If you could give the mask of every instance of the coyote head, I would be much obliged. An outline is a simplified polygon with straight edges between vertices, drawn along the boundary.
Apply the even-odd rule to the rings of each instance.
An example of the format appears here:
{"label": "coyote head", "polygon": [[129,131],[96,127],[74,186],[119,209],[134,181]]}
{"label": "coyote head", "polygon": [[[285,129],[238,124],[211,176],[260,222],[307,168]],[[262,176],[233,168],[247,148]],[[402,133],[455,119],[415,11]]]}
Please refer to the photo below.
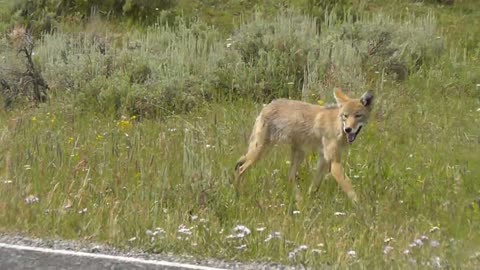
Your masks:
{"label": "coyote head", "polygon": [[334,92],[335,98],[340,109],[339,114],[340,120],[342,124],[342,129],[346,136],[347,141],[349,144],[353,143],[360,131],[363,126],[367,124],[371,110],[372,106],[373,98],[373,94],[369,91],[363,94],[363,96],[359,99],[352,99],[345,95],[341,89],[337,88]]}

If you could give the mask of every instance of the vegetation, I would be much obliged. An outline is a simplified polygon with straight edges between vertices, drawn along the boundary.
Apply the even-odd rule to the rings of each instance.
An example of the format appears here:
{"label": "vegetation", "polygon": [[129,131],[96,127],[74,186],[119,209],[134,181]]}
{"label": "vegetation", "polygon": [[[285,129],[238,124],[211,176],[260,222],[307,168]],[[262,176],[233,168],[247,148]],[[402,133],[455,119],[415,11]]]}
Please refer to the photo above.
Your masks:
{"label": "vegetation", "polygon": [[[165,14],[185,14],[175,19],[166,15],[158,17],[153,24],[130,24],[123,32],[103,15],[82,19],[83,25],[71,25],[67,19],[72,13],[53,16],[56,24],[54,30],[32,34],[7,13],[0,13],[5,34],[0,40],[0,89],[5,108],[0,113],[0,230],[19,231],[45,237],[77,238],[105,242],[124,248],[138,247],[155,252],[171,252],[236,260],[263,260],[320,267],[327,266],[370,268],[398,267],[475,268],[479,266],[478,236],[480,213],[478,177],[480,173],[480,60],[479,33],[480,13],[474,0],[457,1],[451,6],[397,0],[387,4],[380,1],[367,3],[345,1],[331,8],[327,1],[284,1],[295,8],[272,7],[255,1],[229,1],[238,12],[237,21],[222,11],[216,12],[212,5],[228,5],[201,1],[191,8],[182,2],[165,8]],[[245,149],[251,126],[262,104],[274,98],[286,97],[322,103],[332,101],[332,88],[339,85],[354,96],[372,88],[376,96],[373,120],[347,153],[344,163],[362,202],[356,207],[349,202],[332,178],[326,178],[315,197],[306,194],[315,158],[310,158],[298,175],[304,199],[295,203],[287,178],[288,148],[273,152],[249,172],[238,195],[232,185],[234,163]],[[45,81],[48,99],[35,100],[35,82],[24,72],[33,69]],[[193,10],[199,11],[197,19],[186,18]],[[122,24],[125,15],[112,16]],[[19,6],[0,2],[16,11]],[[62,1],[70,5],[76,1]]]}

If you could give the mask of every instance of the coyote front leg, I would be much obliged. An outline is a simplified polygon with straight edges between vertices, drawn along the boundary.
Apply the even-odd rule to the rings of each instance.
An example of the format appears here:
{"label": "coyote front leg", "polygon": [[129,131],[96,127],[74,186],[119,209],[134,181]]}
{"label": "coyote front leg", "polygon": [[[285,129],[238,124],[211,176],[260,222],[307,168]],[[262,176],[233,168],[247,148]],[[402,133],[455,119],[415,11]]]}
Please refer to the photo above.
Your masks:
{"label": "coyote front leg", "polygon": [[324,153],[324,156],[328,163],[330,163],[330,169],[331,173],[335,179],[342,189],[353,202],[357,202],[358,198],[352,186],[349,178],[345,174],[343,168],[341,164],[341,150],[338,146],[338,144],[334,142],[331,142],[326,145]]}
{"label": "coyote front leg", "polygon": [[339,160],[333,160],[331,164],[331,172],[334,177],[339,185],[340,185],[342,189],[353,202],[357,202],[358,200],[357,196],[352,186],[349,178],[345,175],[341,164]]}

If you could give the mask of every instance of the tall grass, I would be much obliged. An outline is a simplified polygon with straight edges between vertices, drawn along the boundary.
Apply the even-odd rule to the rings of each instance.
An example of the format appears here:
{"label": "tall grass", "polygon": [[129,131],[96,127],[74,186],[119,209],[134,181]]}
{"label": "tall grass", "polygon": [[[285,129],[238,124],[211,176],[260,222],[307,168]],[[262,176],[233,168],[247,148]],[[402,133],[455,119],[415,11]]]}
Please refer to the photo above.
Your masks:
{"label": "tall grass", "polygon": [[[36,235],[100,241],[127,248],[136,247],[155,252],[171,252],[236,260],[263,260],[320,267],[353,268],[478,268],[480,212],[478,203],[480,166],[479,143],[479,51],[452,47],[442,53],[431,43],[438,40],[433,17],[409,19],[397,25],[387,17],[366,17],[358,21],[337,21],[332,16],[320,32],[308,17],[288,13],[271,21],[258,17],[242,25],[230,40],[222,40],[215,30],[202,25],[151,28],[145,33],[129,33],[117,37],[106,33],[72,36],[61,33],[45,36],[36,52],[37,60],[56,94],[51,102],[35,110],[0,116],[5,123],[0,134],[0,228],[4,231],[21,231]],[[310,156],[300,171],[299,182],[303,201],[294,204],[286,178],[288,169],[288,150],[280,145],[248,173],[237,195],[232,184],[234,163],[243,152],[254,120],[262,105],[253,101],[282,96],[301,97],[303,89],[305,99],[333,101],[330,88],[343,85],[353,95],[368,87],[375,88],[374,118],[355,143],[344,155],[344,165],[360,198],[360,205],[353,207],[331,176],[324,180],[317,194],[309,196],[307,191],[315,158]],[[392,53],[363,58],[369,47],[368,41],[379,37],[373,29],[385,29],[393,37],[384,49],[403,48]],[[402,81],[388,69],[393,61],[409,71]],[[142,115],[163,116],[157,120]],[[188,113],[171,113],[187,109]],[[194,102],[189,108],[188,97]]]}

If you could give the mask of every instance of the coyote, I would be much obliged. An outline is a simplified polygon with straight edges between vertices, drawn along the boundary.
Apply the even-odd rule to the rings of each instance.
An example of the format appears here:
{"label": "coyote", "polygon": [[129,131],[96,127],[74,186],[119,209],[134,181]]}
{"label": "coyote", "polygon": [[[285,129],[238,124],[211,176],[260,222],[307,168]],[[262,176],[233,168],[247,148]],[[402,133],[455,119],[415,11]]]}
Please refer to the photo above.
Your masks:
{"label": "coyote", "polygon": [[345,175],[340,161],[342,149],[353,143],[363,126],[367,124],[372,107],[373,95],[369,90],[359,99],[351,99],[338,88],[333,91],[337,103],[333,105],[321,106],[298,101],[283,99],[274,100],[264,107],[256,119],[250,139],[247,153],[239,159],[235,167],[237,183],[248,168],[252,166],[275,143],[285,143],[291,145],[291,165],[289,175],[289,180],[294,183],[296,176],[296,172],[304,157],[306,152],[310,150],[319,152],[316,174],[310,188],[310,192],[316,191],[321,180],[329,170],[348,197],[356,203],[357,196],[351,185],[349,178]]}

